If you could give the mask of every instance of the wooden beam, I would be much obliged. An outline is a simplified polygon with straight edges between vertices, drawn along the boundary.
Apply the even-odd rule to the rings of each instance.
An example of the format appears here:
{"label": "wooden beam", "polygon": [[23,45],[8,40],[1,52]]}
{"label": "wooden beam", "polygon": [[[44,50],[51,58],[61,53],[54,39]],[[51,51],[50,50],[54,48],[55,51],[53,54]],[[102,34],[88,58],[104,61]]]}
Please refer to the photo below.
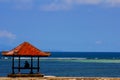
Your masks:
{"label": "wooden beam", "polygon": [[33,74],[33,57],[31,57],[31,70],[30,74]]}
{"label": "wooden beam", "polygon": [[38,67],[37,71],[39,74],[39,56],[38,58],[38,62],[37,67]]}
{"label": "wooden beam", "polygon": [[18,73],[20,73],[20,57],[19,55],[18,67]]}
{"label": "wooden beam", "polygon": [[12,58],[12,74],[16,73],[14,71],[14,55]]}

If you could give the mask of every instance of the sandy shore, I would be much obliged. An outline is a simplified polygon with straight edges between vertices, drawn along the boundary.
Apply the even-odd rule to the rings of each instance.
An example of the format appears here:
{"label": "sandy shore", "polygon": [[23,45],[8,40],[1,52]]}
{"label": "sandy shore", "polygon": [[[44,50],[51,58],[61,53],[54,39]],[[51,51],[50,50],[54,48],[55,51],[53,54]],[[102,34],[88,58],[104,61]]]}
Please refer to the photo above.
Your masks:
{"label": "sandy shore", "polygon": [[108,77],[104,78],[100,77],[94,77],[96,78],[92,77],[22,77],[14,78],[4,77],[0,77],[0,80],[120,80],[120,78],[106,78]]}

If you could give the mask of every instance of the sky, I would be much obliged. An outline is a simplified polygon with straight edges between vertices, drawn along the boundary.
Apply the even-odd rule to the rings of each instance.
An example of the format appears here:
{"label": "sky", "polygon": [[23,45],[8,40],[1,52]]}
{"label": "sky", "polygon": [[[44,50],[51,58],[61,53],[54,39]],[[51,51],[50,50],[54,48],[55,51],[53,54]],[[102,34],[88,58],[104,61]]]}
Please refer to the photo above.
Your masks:
{"label": "sky", "polygon": [[29,42],[38,48],[44,51],[61,51],[92,52],[120,52],[120,0],[0,0],[0,51],[6,50],[10,50],[25,41]]}

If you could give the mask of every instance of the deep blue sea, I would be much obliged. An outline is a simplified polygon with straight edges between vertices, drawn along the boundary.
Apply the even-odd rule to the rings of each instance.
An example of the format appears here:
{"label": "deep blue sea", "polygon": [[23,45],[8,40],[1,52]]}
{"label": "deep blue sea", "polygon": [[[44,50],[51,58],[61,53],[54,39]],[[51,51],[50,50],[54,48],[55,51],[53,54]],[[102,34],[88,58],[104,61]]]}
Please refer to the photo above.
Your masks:
{"label": "deep blue sea", "polygon": [[[40,58],[40,72],[45,75],[48,76],[59,76],[76,77],[120,77],[120,52],[51,52],[51,56],[50,57],[46,57]],[[9,58],[1,56],[0,59],[0,76],[7,76],[7,74],[11,73],[11,68],[12,60]],[[30,63],[30,61],[29,57],[27,58],[22,57],[21,60],[21,66],[24,66],[25,59],[26,60]],[[31,71],[29,70],[21,70],[21,73],[28,73]],[[15,66],[19,65],[18,64],[18,60],[16,57],[15,62]],[[34,60],[34,66],[38,65],[37,64],[37,60],[35,58]],[[18,70],[15,70],[16,73],[18,73]],[[34,74],[35,73],[38,71],[34,70]]]}

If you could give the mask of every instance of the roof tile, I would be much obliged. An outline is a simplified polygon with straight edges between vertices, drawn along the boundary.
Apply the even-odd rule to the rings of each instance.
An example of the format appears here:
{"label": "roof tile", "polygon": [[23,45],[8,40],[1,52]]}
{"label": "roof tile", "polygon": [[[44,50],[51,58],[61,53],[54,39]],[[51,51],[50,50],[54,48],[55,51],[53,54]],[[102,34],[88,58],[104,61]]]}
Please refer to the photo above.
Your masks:
{"label": "roof tile", "polygon": [[4,51],[2,54],[5,56],[42,56],[40,57],[44,56],[45,57],[46,56],[50,56],[50,53],[46,52],[44,52],[38,49],[29,43],[28,42],[24,42],[15,48],[11,50],[6,52]]}

